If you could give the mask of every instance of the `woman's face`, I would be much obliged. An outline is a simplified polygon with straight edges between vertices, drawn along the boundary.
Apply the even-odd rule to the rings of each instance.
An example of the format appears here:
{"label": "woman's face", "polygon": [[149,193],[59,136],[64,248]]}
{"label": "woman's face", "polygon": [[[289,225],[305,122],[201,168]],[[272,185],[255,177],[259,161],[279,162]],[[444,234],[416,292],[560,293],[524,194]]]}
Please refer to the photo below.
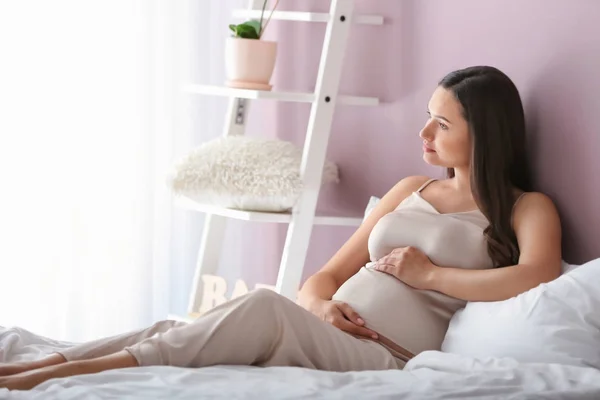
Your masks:
{"label": "woman's face", "polygon": [[429,118],[419,135],[423,140],[424,159],[428,164],[450,168],[469,167],[471,157],[471,142],[468,125],[462,114],[462,106],[451,91],[439,86],[434,92],[428,104],[428,110]]}

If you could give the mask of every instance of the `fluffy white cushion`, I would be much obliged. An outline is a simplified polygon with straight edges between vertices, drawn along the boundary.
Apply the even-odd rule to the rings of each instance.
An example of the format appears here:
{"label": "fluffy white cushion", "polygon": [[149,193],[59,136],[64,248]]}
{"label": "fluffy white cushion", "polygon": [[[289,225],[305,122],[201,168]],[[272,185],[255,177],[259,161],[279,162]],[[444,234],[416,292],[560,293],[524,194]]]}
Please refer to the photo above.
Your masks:
{"label": "fluffy white cushion", "polygon": [[[219,138],[203,144],[177,162],[169,176],[168,183],[175,195],[184,196],[201,203],[243,210],[275,212],[287,211],[295,205],[302,189],[302,182],[300,178],[300,169],[302,150],[291,143],[275,139],[253,138],[245,136],[230,136]],[[339,181],[338,167],[327,160],[323,174],[322,184]]]}
{"label": "fluffy white cushion", "polygon": [[600,258],[577,267],[564,265],[563,270],[567,272],[554,281],[539,286],[509,300],[498,302],[471,302],[462,310],[456,313],[452,319],[442,346],[442,351],[477,357],[509,357],[525,362],[556,363],[600,368]]}

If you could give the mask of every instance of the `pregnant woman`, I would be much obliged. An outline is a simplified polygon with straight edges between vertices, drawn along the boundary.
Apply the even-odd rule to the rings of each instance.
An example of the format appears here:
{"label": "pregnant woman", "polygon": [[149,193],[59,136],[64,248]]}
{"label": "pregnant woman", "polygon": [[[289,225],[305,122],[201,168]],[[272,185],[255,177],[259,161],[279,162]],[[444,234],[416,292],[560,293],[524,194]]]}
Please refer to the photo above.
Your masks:
{"label": "pregnant woman", "polygon": [[427,106],[427,120],[419,135],[423,140],[423,158],[429,164],[447,168],[447,179],[434,180],[423,177],[408,177],[397,183],[384,197],[352,236],[324,267],[302,285],[297,304],[269,290],[257,290],[213,309],[189,324],[165,320],[143,330],[78,345],[38,361],[0,366],[0,388],[29,389],[48,379],[129,367],[160,365],[196,368],[217,365],[296,366],[333,371],[400,369],[415,355],[426,350],[439,350],[451,316],[468,301],[493,301],[507,299],[558,277],[561,263],[561,236],[559,216],[551,200],[543,194],[531,192],[526,157],[524,112],[517,88],[505,74],[492,67],[473,67],[449,73],[438,85]]}

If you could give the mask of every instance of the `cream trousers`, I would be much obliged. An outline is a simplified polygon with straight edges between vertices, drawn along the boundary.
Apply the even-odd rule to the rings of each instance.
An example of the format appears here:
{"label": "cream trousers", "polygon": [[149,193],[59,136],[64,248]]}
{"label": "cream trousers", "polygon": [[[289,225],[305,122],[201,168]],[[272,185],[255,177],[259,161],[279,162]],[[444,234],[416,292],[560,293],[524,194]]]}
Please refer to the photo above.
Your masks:
{"label": "cream trousers", "polygon": [[348,371],[402,369],[405,363],[375,341],[356,338],[323,321],[297,304],[274,292],[266,289],[259,289],[214,308],[191,323],[161,321],[146,329],[77,345],[60,353],[69,361],[94,358],[125,350],[132,354],[140,366],[163,365],[194,368],[217,365],[292,366],[331,371]]}

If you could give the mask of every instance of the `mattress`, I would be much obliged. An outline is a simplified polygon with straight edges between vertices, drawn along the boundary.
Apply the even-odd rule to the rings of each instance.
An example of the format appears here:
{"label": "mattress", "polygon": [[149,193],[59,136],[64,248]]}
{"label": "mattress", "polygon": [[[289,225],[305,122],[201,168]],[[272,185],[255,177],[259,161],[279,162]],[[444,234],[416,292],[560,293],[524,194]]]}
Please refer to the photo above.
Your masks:
{"label": "mattress", "polygon": [[[600,370],[556,364],[521,363],[509,358],[478,359],[434,351],[420,354],[408,363],[404,370],[370,371],[340,373],[317,371],[293,367],[277,367],[263,368],[244,366],[217,366],[199,369],[191,369],[172,367],[148,367],[106,371],[102,373],[50,380],[28,392],[0,390],[0,399],[237,399],[347,399],[351,398],[386,399],[520,399],[525,398],[548,399],[600,399]],[[19,328],[0,328],[0,362],[12,362],[39,358],[71,344],[48,339]]]}

